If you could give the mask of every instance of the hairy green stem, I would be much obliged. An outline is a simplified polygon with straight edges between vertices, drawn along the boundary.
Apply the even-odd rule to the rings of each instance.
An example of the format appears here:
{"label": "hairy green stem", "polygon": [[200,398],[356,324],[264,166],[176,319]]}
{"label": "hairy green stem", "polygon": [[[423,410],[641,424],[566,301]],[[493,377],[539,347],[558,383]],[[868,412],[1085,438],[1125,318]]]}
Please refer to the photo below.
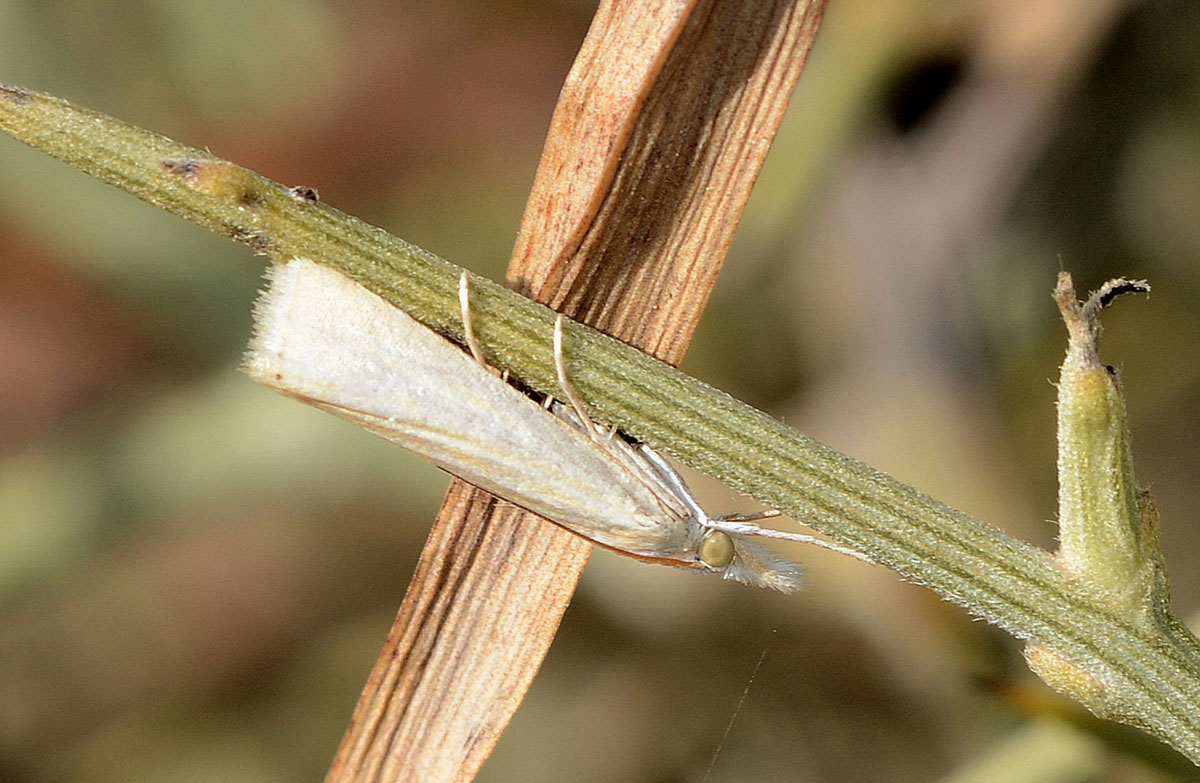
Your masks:
{"label": "hairy green stem", "polygon": [[[1085,672],[1087,681],[1102,690],[1107,714],[1145,728],[1200,763],[1200,645],[1168,614],[1158,612],[1149,624],[1105,600],[1046,552],[1008,536],[811,439],[756,410],[625,345],[577,324],[567,323],[566,352],[570,377],[597,420],[609,423],[813,527],[1031,643],[1059,665]],[[278,260],[304,255],[339,269],[431,327],[457,340],[462,336],[456,293],[458,267],[315,200],[312,190],[285,187],[211,155],[52,97],[12,87],[0,87],[0,127],[16,138],[143,199]],[[491,282],[471,278],[475,331],[491,362],[543,393],[558,393],[550,346],[554,313]]]}

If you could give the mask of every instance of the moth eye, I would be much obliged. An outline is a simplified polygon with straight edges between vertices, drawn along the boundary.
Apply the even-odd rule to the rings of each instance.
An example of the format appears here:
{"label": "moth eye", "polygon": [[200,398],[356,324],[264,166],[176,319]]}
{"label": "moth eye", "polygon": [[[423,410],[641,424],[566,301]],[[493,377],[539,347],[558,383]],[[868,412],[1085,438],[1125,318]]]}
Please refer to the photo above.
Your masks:
{"label": "moth eye", "polygon": [[700,543],[697,553],[702,563],[713,568],[723,568],[727,566],[733,561],[735,553],[731,536],[720,530],[709,532]]}

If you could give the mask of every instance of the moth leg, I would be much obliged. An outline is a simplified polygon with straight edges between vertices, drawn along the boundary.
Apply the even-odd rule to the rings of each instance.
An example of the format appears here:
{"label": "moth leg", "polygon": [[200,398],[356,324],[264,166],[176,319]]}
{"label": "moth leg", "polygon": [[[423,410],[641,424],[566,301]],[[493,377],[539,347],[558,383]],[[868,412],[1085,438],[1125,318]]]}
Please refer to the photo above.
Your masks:
{"label": "moth leg", "polygon": [[782,512],[777,509],[767,509],[746,514],[736,514],[726,515],[721,518],[729,521],[744,522],[752,522],[760,520],[782,516]]}
{"label": "moth leg", "polygon": [[644,443],[637,447],[637,451],[672,491],[676,498],[688,508],[694,519],[704,525],[708,525],[710,518],[695,498],[681,475],[659,454]]}
{"label": "moth leg", "polygon": [[465,341],[473,357],[478,363],[486,368],[488,367],[481,347],[475,335],[471,316],[468,274],[465,268],[460,275],[458,288],[460,308]]}
{"label": "moth leg", "polygon": [[556,318],[553,335],[553,351],[557,376],[561,389],[577,415],[584,430],[594,439],[598,437],[598,428],[587,413],[586,408],[567,378],[563,350],[563,317],[560,313]]}

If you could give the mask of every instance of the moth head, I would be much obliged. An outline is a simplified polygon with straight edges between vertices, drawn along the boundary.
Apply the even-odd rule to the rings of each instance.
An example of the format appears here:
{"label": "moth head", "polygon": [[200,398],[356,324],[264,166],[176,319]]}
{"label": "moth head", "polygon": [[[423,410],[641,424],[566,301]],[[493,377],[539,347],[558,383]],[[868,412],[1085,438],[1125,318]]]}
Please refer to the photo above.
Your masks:
{"label": "moth head", "polygon": [[800,564],[778,555],[766,547],[749,540],[743,535],[709,527],[694,551],[702,568],[722,574],[723,578],[755,586],[768,587],[788,593],[798,590],[802,585]]}
{"label": "moth head", "polygon": [[697,547],[697,554],[701,562],[706,566],[713,569],[723,569],[730,565],[736,556],[735,547],[731,536],[723,531],[709,529]]}

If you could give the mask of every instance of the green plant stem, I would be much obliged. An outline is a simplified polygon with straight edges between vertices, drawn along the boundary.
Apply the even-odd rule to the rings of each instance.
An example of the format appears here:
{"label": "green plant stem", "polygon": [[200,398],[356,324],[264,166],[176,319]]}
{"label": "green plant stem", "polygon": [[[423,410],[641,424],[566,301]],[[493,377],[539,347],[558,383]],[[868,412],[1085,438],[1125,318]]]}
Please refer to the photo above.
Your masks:
{"label": "green plant stem", "polygon": [[[783,425],[772,418],[621,343],[569,321],[565,343],[569,374],[593,415],[811,526],[1016,635],[1087,671],[1102,683],[1124,721],[1145,728],[1200,764],[1200,645],[1169,615],[1150,627],[1129,621],[1079,585],[1046,552],[1020,542]],[[242,241],[276,260],[305,256],[339,269],[436,330],[455,339],[462,338],[456,293],[459,269],[436,256],[259,175],[147,131],[46,95],[0,86],[0,127],[16,138],[124,190],[217,233]],[[537,391],[558,393],[551,353],[552,312],[489,281],[471,277],[475,330],[491,361]]]}

